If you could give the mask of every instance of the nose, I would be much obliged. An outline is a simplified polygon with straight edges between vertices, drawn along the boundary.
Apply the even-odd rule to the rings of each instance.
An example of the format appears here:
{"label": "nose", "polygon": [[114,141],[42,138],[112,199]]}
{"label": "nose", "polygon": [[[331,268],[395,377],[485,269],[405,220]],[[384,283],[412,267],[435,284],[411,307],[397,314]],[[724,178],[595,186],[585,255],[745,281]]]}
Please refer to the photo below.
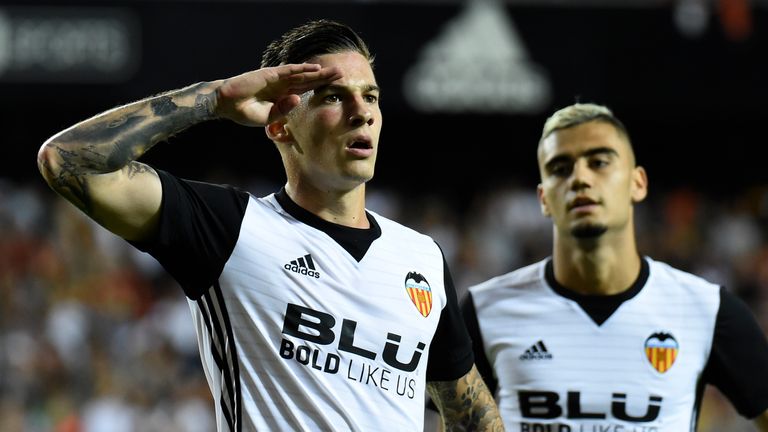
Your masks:
{"label": "nose", "polygon": [[366,102],[360,97],[355,97],[350,107],[351,113],[348,119],[349,122],[352,127],[359,127],[365,124],[372,125],[374,121],[372,111]]}
{"label": "nose", "polygon": [[580,159],[574,163],[573,170],[570,177],[570,188],[573,190],[579,190],[591,187],[591,171],[586,160]]}

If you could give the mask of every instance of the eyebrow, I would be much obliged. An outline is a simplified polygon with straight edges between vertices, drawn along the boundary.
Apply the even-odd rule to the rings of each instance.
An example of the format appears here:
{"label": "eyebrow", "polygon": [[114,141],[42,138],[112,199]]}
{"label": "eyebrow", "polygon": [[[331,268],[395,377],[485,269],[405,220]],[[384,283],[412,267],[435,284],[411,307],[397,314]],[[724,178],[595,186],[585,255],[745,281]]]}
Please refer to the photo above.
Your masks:
{"label": "eyebrow", "polygon": [[[315,93],[320,93],[324,92],[331,91],[343,92],[348,91],[349,87],[336,84],[329,84],[324,86],[318,87],[315,91]],[[380,92],[381,90],[379,86],[374,84],[369,84],[362,87],[363,93],[376,92]]]}
{"label": "eyebrow", "polygon": [[[578,155],[577,154],[577,158],[582,157],[589,157],[597,155],[606,154],[613,156],[619,156],[618,152],[614,148],[604,147],[598,147],[592,148]],[[550,170],[552,166],[559,163],[573,160],[574,158],[569,155],[561,154],[556,156],[548,161],[544,165],[547,170]]]}

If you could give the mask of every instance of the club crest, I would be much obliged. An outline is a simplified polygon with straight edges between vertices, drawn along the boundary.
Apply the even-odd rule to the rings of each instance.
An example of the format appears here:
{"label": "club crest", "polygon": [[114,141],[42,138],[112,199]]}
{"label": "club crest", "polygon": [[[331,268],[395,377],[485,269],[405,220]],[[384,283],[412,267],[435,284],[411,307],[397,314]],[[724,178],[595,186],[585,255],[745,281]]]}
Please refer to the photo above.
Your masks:
{"label": "club crest", "polygon": [[664,373],[672,367],[677,357],[679,349],[679,345],[675,338],[670,333],[658,332],[648,337],[645,342],[645,353],[646,357],[655,370],[660,373]]}
{"label": "club crest", "polygon": [[427,280],[420,273],[414,272],[409,272],[405,279],[405,289],[412,302],[423,317],[427,317],[430,313],[432,308],[432,293],[431,288]]}

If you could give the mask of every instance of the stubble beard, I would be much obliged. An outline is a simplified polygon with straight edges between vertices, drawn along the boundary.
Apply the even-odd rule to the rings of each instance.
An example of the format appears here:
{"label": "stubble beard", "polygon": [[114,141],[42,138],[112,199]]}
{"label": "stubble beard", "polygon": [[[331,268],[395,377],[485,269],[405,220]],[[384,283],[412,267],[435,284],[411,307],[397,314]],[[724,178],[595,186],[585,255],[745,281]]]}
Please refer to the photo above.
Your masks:
{"label": "stubble beard", "polygon": [[574,227],[571,231],[571,233],[574,238],[581,240],[594,240],[598,238],[607,232],[608,228],[606,225],[600,224],[587,224]]}

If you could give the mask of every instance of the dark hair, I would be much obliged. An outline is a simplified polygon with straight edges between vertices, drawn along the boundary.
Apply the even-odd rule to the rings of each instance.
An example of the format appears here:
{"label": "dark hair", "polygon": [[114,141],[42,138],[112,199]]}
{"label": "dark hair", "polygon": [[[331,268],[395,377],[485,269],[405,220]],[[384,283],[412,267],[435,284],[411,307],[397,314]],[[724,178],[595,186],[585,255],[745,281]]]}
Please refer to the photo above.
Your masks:
{"label": "dark hair", "polygon": [[321,19],[310,22],[290,30],[269,44],[262,56],[261,67],[271,67],[286,64],[302,63],[318,55],[352,51],[360,53],[373,65],[373,58],[366,44],[356,32],[346,25],[330,20]]}

